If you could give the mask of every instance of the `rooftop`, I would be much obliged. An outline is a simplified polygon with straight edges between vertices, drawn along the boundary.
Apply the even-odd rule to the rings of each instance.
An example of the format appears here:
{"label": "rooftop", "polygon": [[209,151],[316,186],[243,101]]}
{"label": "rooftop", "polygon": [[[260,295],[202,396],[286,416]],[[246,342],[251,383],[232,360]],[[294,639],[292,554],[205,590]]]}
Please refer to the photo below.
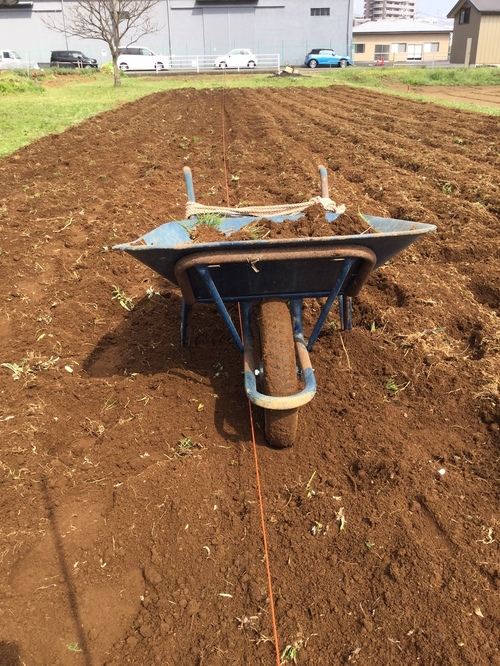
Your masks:
{"label": "rooftop", "polygon": [[420,20],[398,19],[392,20],[370,21],[353,27],[353,34],[394,33],[436,33],[451,32],[453,29],[453,22],[444,20],[437,22],[429,22]]}

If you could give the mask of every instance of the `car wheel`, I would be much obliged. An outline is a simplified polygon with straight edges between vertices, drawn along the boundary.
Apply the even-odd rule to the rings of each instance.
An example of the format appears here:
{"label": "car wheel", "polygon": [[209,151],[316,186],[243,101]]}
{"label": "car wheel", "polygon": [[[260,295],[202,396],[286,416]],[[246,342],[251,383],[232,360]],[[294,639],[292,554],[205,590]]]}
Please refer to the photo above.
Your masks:
{"label": "car wheel", "polygon": [[311,68],[316,68],[318,65],[318,61],[314,59],[311,59],[308,64],[308,67]]}
{"label": "car wheel", "polygon": [[155,65],[155,69],[158,71],[162,71],[164,68],[164,67],[163,63],[159,62],[158,61]]}
{"label": "car wheel", "polygon": [[339,62],[339,66],[340,68],[344,68],[347,67],[348,62],[344,59],[341,59]]}
{"label": "car wheel", "polygon": [[129,70],[129,67],[127,63],[122,63],[119,65],[119,69],[123,72],[125,72]]}
{"label": "car wheel", "polygon": [[219,63],[219,67],[224,69],[225,68],[227,67],[227,63],[223,61]]}
{"label": "car wheel", "polygon": [[247,66],[250,68],[255,68],[256,64],[254,61],[249,61]]}
{"label": "car wheel", "polygon": [[86,64],[82,67],[85,69],[91,69],[92,67],[92,65],[88,64]]}

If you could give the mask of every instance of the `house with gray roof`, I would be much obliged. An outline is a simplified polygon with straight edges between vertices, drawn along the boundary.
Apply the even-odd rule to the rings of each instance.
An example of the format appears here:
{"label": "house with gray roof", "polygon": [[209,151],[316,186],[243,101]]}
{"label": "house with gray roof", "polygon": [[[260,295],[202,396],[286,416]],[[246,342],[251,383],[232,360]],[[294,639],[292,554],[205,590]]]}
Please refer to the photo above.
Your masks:
{"label": "house with gray roof", "polygon": [[454,19],[453,40],[449,62],[468,66],[500,65],[500,0],[461,0],[449,11],[448,18]]}
{"label": "house with gray roof", "polygon": [[354,64],[394,65],[409,64],[433,65],[437,62],[448,60],[452,27],[451,22],[433,22],[398,19],[394,20],[370,21],[353,27],[353,58]]}

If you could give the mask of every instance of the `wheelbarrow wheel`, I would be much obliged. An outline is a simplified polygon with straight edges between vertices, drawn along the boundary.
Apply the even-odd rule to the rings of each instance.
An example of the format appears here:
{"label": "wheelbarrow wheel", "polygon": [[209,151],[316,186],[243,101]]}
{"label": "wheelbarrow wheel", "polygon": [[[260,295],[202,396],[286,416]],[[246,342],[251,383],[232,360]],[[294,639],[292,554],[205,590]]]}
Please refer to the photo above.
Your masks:
{"label": "wheelbarrow wheel", "polygon": [[[262,301],[259,322],[261,351],[264,381],[264,389],[267,395],[274,396],[288,396],[297,393],[298,382],[292,324],[289,309],[284,301],[277,299],[270,299]],[[265,409],[265,430],[266,438],[270,445],[279,448],[285,448],[293,445],[296,437],[298,417],[298,408],[287,410],[277,410]]]}

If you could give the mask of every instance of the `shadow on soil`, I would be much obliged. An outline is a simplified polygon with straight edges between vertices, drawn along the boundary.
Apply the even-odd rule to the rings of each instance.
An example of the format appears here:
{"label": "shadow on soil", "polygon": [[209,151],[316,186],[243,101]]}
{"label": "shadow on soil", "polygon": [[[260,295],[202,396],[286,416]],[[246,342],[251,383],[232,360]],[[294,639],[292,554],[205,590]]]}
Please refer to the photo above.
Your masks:
{"label": "shadow on soil", "polygon": [[[45,506],[51,529],[53,541],[58,563],[65,586],[68,602],[78,641],[79,650],[82,654],[84,666],[94,666],[91,656],[86,635],[83,629],[83,625],[81,615],[79,609],[76,590],[72,580],[70,567],[65,554],[63,542],[61,538],[61,530],[58,523],[55,511],[55,506],[50,495],[48,483],[46,477],[41,477],[41,486],[45,502]],[[1,661],[2,654],[0,651],[0,665],[5,666],[10,662]],[[17,661],[18,662],[11,662],[17,664],[21,662]]]}
{"label": "shadow on soil", "polygon": [[[151,298],[144,298],[129,312],[125,313],[122,322],[113,330],[104,335],[86,359],[83,368],[92,377],[129,376],[133,374],[149,376],[165,374],[207,386],[207,381],[217,398],[214,419],[216,429],[226,441],[237,442],[249,438],[247,402],[244,390],[243,360],[214,305],[198,304],[193,307],[191,319],[191,342],[189,347],[182,347],[180,342],[181,298],[176,294],[167,292],[160,295],[156,294]],[[262,431],[264,419],[259,409],[254,409],[254,415],[258,428]],[[228,309],[238,329],[237,305]],[[258,444],[267,445],[262,435]]]}
{"label": "shadow on soil", "polygon": [[16,643],[5,641],[0,640],[0,662],[1,666],[17,666],[21,663],[21,659],[19,649]]}

